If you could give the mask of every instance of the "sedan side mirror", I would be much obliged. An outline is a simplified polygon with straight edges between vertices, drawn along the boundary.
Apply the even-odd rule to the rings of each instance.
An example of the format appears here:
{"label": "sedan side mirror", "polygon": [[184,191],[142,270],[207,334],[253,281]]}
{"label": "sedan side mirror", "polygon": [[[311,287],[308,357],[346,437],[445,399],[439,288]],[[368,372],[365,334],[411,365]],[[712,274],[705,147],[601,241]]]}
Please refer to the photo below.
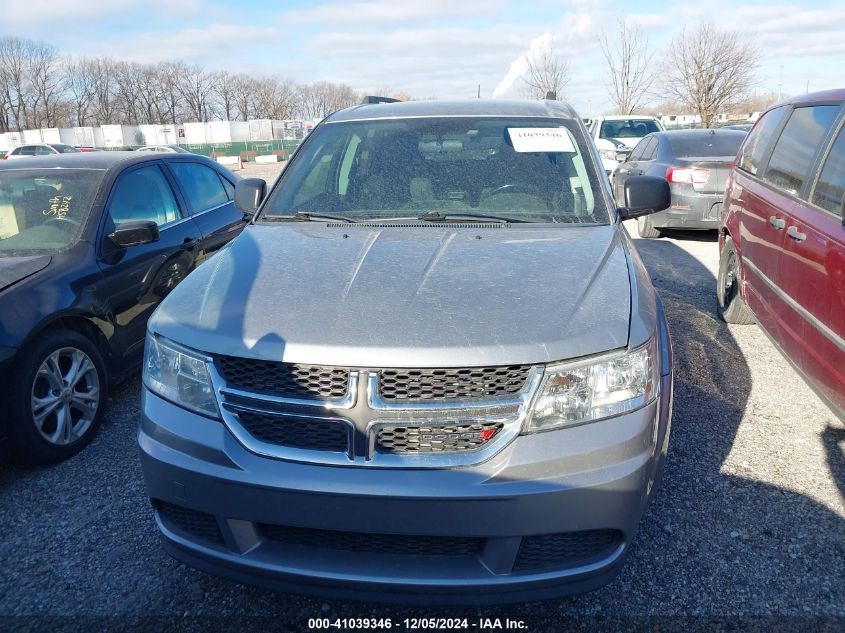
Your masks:
{"label": "sedan side mirror", "polygon": [[617,153],[616,154],[616,161],[622,163],[627,161],[629,154],[625,152],[619,152]]}
{"label": "sedan side mirror", "polygon": [[263,200],[267,183],[263,179],[255,178],[246,178],[238,181],[235,190],[234,202],[236,207],[242,212],[247,215],[253,215]]}
{"label": "sedan side mirror", "polygon": [[625,181],[624,192],[626,206],[618,210],[619,219],[625,220],[639,217],[667,209],[671,203],[671,192],[668,182],[663,178],[648,176],[632,176]]}
{"label": "sedan side mirror", "polygon": [[117,245],[123,248],[156,242],[159,240],[159,233],[158,226],[154,221],[148,220],[142,220],[138,221],[131,221],[118,224],[114,232],[108,236],[111,241]]}

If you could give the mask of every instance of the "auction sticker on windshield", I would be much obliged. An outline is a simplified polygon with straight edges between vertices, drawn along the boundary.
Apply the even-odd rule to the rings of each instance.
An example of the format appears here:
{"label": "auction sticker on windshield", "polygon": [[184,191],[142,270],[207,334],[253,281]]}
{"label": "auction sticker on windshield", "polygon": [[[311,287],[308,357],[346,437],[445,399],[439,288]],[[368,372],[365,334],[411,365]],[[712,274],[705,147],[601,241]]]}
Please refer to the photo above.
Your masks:
{"label": "auction sticker on windshield", "polygon": [[544,152],[576,152],[569,132],[564,128],[547,128],[508,128],[508,133],[510,137],[515,151],[523,153]]}

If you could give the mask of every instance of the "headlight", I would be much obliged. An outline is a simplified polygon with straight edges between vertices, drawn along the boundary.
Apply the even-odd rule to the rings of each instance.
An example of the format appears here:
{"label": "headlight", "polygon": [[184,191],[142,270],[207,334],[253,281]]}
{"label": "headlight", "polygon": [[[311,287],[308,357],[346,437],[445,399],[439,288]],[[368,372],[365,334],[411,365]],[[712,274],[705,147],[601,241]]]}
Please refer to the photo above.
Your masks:
{"label": "headlight", "polygon": [[631,351],[624,351],[593,359],[546,367],[545,376],[526,426],[526,432],[538,431],[574,425],[610,417],[638,409],[653,401],[658,392],[659,380],[659,358],[654,338],[648,344]]}
{"label": "headlight", "polygon": [[173,403],[206,416],[219,418],[219,412],[207,368],[207,359],[196,353],[181,347],[162,337],[148,334],[146,338],[143,372],[143,382],[150,391]]}
{"label": "headlight", "polygon": [[604,158],[616,162],[617,160],[616,155],[617,157],[618,150],[614,149],[605,149],[600,151],[600,155]]}

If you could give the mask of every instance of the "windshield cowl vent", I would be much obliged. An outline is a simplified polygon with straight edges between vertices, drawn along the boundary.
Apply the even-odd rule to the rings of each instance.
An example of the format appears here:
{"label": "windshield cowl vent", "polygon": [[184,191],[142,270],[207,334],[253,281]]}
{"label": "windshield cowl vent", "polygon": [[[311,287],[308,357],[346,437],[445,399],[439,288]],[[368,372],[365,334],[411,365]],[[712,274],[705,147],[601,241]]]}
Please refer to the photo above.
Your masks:
{"label": "windshield cowl vent", "polygon": [[330,222],[326,224],[327,228],[341,228],[345,229],[356,228],[442,228],[454,229],[458,228],[475,229],[495,229],[510,228],[509,224],[475,222],[465,223],[429,222],[410,223],[394,222],[364,222],[348,223]]}

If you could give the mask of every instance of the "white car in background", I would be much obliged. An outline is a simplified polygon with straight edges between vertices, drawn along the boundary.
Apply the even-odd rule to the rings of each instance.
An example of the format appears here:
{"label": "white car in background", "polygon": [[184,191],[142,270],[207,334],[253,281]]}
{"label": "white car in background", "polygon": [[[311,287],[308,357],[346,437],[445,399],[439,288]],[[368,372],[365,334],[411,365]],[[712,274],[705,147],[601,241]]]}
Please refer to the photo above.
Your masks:
{"label": "white car in background", "polygon": [[666,131],[660,120],[653,116],[639,115],[614,115],[595,118],[589,130],[592,138],[600,154],[605,171],[609,177],[620,163],[617,154],[627,155],[640,140],[649,133]]}
{"label": "white car in background", "polygon": [[5,160],[11,160],[37,156],[44,156],[68,153],[76,153],[81,150],[69,145],[56,143],[46,144],[29,144],[16,147],[6,154],[3,158]]}
{"label": "white car in background", "polygon": [[190,153],[189,151],[177,145],[155,145],[151,146],[146,146],[138,148],[136,151],[141,152],[152,152],[175,153]]}

